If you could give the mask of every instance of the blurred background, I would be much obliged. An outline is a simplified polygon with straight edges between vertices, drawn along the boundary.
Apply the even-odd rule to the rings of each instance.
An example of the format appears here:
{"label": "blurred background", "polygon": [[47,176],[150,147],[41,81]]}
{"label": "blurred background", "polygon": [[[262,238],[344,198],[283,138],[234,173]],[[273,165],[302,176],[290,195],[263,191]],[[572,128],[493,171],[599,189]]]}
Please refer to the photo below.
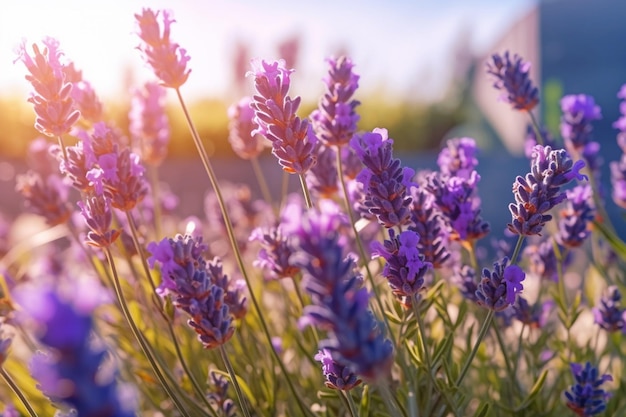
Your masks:
{"label": "blurred background", "polygon": [[[484,63],[491,53],[509,50],[532,62],[532,77],[542,93],[538,118],[558,137],[561,95],[583,93],[592,95],[602,109],[603,119],[595,124],[594,139],[601,143],[605,160],[603,179],[609,188],[608,163],[621,155],[611,125],[619,116],[618,90],[626,81],[626,49],[615,48],[626,36],[626,3],[621,0],[507,0],[447,0],[341,1],[319,0],[313,2],[232,0],[128,1],[88,2],[77,0],[3,1],[0,21],[0,209],[10,216],[22,210],[22,199],[14,197],[15,175],[25,170],[24,157],[30,141],[37,137],[32,107],[26,101],[31,87],[24,78],[26,71],[21,63],[15,63],[15,48],[22,42],[39,44],[46,35],[58,39],[67,59],[73,61],[104,102],[106,117],[123,130],[127,129],[131,90],[153,77],[140,58],[133,14],[145,7],[171,10],[177,22],[172,26],[172,38],[190,54],[191,77],[182,88],[200,132],[214,159],[218,176],[225,181],[256,183],[246,161],[238,161],[228,145],[227,106],[252,92],[252,80],[245,78],[251,57],[282,58],[293,68],[291,96],[302,96],[301,117],[309,115],[323,92],[322,78],[326,72],[325,58],[345,54],[351,57],[361,78],[357,98],[361,101],[359,129],[387,128],[396,145],[397,156],[416,170],[435,167],[436,155],[446,138],[468,136],[475,138],[481,149],[479,169],[485,216],[499,234],[510,219],[507,209],[515,176],[527,173],[528,165],[522,153],[528,119],[500,101],[484,73]],[[161,178],[177,191],[187,214],[201,212],[205,177],[197,156],[174,95],[170,96],[169,116],[172,129],[169,161],[161,168]],[[260,163],[270,180],[281,175],[272,156],[267,153]],[[620,217],[622,212],[610,201],[606,203],[610,216]],[[198,178],[190,189],[189,178]]]}

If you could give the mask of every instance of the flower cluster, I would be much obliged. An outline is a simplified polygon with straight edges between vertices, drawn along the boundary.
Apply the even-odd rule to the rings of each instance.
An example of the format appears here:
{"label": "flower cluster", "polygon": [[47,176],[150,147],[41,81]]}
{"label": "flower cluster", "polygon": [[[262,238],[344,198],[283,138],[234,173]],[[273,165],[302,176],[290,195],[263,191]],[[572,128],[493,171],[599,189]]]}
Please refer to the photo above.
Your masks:
{"label": "flower cluster", "polygon": [[489,271],[487,268],[483,268],[481,280],[477,287],[476,294],[478,304],[484,307],[498,312],[504,310],[515,303],[516,295],[524,289],[522,283],[525,278],[525,274],[519,266],[509,264],[509,259],[506,257],[500,261],[493,264],[493,271]]}
{"label": "flower cluster", "polygon": [[617,142],[622,152],[622,154],[619,161],[612,161],[610,164],[612,191],[612,198],[615,203],[622,208],[626,208],[626,84],[624,84],[618,94],[618,98],[622,99],[620,106],[621,117],[617,121],[613,123],[613,127],[619,130],[617,138]]}
{"label": "flower cluster", "polygon": [[402,167],[400,160],[393,157],[393,140],[388,137],[387,130],[378,128],[370,132],[354,136],[350,143],[352,148],[365,166],[356,179],[364,186],[365,199],[363,203],[370,213],[376,216],[380,224],[387,228],[404,225],[410,221],[410,212],[409,208],[411,201],[409,190],[412,185],[413,170],[407,167]]}
{"label": "flower cluster", "polygon": [[159,242],[152,242],[146,247],[152,256],[147,260],[152,268],[157,262],[161,265],[162,281],[158,289],[161,296],[171,295],[174,306],[186,312],[190,317],[188,321],[189,326],[198,334],[198,338],[207,350],[225,344],[234,334],[233,311],[244,309],[245,298],[228,299],[228,281],[222,273],[221,261],[217,258],[207,262],[201,254],[207,249],[200,238],[195,238],[189,235],[178,235],[174,238],[165,238]]}
{"label": "flower cluster", "polygon": [[609,374],[599,375],[599,370],[588,362],[584,365],[577,363],[570,363],[571,371],[576,381],[565,393],[567,400],[567,407],[573,411],[578,417],[590,417],[602,413],[606,408],[606,404],[610,394],[600,387],[605,382],[614,380]]}
{"label": "flower cluster", "polygon": [[[181,48],[179,44],[174,42],[170,38],[170,26],[175,21],[171,16],[169,12],[165,10],[155,12],[148,8],[142,10],[142,14],[135,14],[135,18],[138,26],[138,35],[143,42],[137,47],[143,54],[146,61],[152,68],[155,74],[160,80],[163,86],[176,89],[182,86],[187,80],[191,71],[187,67],[187,63],[190,59],[185,49]],[[158,20],[159,14],[162,14],[163,26],[162,32]]]}
{"label": "flower cluster", "polygon": [[593,191],[589,184],[579,185],[570,190],[566,190],[566,201],[565,208],[560,212],[558,224],[559,231],[556,236],[557,241],[565,247],[572,248],[581,246],[586,239],[591,234],[590,225],[595,216],[596,212],[593,201]]}
{"label": "flower cluster", "polygon": [[284,61],[267,62],[263,60],[254,60],[252,64],[252,70],[246,74],[253,77],[256,93],[253,97],[252,107],[255,111],[255,123],[259,126],[252,134],[260,133],[272,143],[272,152],[277,158],[284,171],[301,175],[305,174],[316,162],[313,152],[317,139],[311,127],[306,119],[301,119],[296,115],[300,102],[300,96],[293,99],[287,95],[290,85],[290,75],[294,70],[285,68]]}
{"label": "flower cluster", "polygon": [[534,149],[531,164],[531,172],[524,177],[518,176],[513,185],[513,191],[515,198],[515,203],[508,205],[512,215],[512,221],[507,228],[513,233],[526,236],[535,235],[540,235],[543,227],[552,217],[548,212],[568,196],[560,188],[573,180],[581,180],[587,178],[579,172],[585,164],[580,160],[574,163],[565,150],[561,149],[554,150],[548,146],[537,145]]}
{"label": "flower cluster", "polygon": [[536,107],[539,102],[539,91],[532,83],[529,77],[530,67],[530,63],[523,61],[521,57],[515,54],[512,58],[507,50],[503,55],[497,54],[492,55],[491,61],[486,64],[488,74],[492,75],[495,80],[494,87],[498,90],[502,90],[501,99],[509,103],[516,110],[530,111]]}
{"label": "flower cluster", "polygon": [[245,96],[236,103],[232,104],[228,109],[229,125],[229,135],[228,139],[234,152],[242,159],[252,159],[257,157],[266,146],[263,136],[257,133],[253,133],[257,126],[254,121],[255,115],[254,109],[251,107],[252,101],[251,97]]}
{"label": "flower cluster", "polygon": [[135,148],[143,161],[148,164],[153,166],[157,166],[161,164],[167,155],[167,149],[170,138],[170,131],[168,118],[165,112],[165,90],[158,84],[151,82],[146,82],[142,88],[135,91],[131,104],[131,109],[129,114],[130,124],[129,128],[132,138],[136,144]]}
{"label": "flower cluster", "polygon": [[621,306],[622,295],[617,286],[611,286],[606,289],[606,294],[601,298],[599,306],[592,309],[596,325],[597,324],[602,328],[610,332],[621,331],[626,332],[626,309]]}
{"label": "flower cluster", "polygon": [[313,358],[321,363],[323,372],[326,379],[325,385],[332,389],[348,391],[356,387],[362,382],[357,375],[352,372],[349,367],[340,364],[334,360],[330,352],[325,349],[321,349]]}

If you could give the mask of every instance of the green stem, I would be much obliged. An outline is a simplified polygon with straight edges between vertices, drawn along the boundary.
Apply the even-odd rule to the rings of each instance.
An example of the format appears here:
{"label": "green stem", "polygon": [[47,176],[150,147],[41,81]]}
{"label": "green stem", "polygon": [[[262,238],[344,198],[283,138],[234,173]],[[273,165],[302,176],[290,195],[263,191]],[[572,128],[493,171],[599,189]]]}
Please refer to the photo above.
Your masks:
{"label": "green stem", "polygon": [[25,396],[17,385],[3,367],[0,366],[0,374],[13,392],[19,399],[29,413],[31,417],[38,417],[37,413],[34,410]]}
{"label": "green stem", "polygon": [[359,413],[353,398],[352,397],[349,391],[340,391],[340,393],[344,396],[349,407],[349,410],[351,417],[359,417]]}
{"label": "green stem", "polygon": [[401,416],[408,417],[405,410],[398,405],[396,399],[391,393],[384,379],[376,385],[380,392],[384,402],[386,406],[390,416]]}
{"label": "green stem", "polygon": [[[522,388],[520,385],[519,381],[516,377],[516,374],[510,361],[505,344],[498,326],[495,326],[494,330],[496,335],[497,341],[501,350],[502,355],[503,355],[508,376],[510,380],[514,385],[517,393],[522,394]],[[513,402],[513,397],[509,399]]]}
{"label": "green stem", "polygon": [[208,156],[193,122],[188,111],[179,89],[177,87],[175,90],[201,160],[203,164],[217,198],[228,236],[230,242],[240,271],[246,283],[251,301],[274,357],[275,357],[293,395],[302,413],[306,415],[312,415],[311,411],[305,406],[300,395],[297,391],[281,358],[272,343],[272,337],[269,331],[269,328],[261,310],[260,305],[254,293],[252,284],[247,272],[240,249],[235,236],[231,220],[219,185]]}
{"label": "green stem", "polygon": [[510,263],[511,265],[515,264],[520,253],[525,236],[523,235],[519,235],[515,246],[514,251],[511,257]]}
{"label": "green stem", "polygon": [[125,297],[122,290],[118,274],[109,247],[103,249],[104,250],[113,278],[115,292],[123,314],[132,332],[149,362],[155,374],[163,387],[170,397],[181,414],[185,416],[190,417],[178,398],[171,389],[152,355],[151,351],[147,345],[147,342],[136,325],[128,308]]}
{"label": "green stem", "polygon": [[220,345],[219,349],[224,363],[226,367],[236,392],[237,397],[242,411],[246,417],[250,417],[251,416],[246,403],[241,389],[239,384],[237,380],[236,374],[224,347],[224,345]]}
{"label": "green stem", "polygon": [[528,110],[527,113],[529,114],[534,131],[537,139],[537,143],[543,146],[545,142],[541,133],[540,128],[536,119],[532,111]]}
{"label": "green stem", "polygon": [[493,310],[490,309],[486,317],[480,330],[476,341],[474,346],[463,367],[461,372],[458,377],[455,383],[456,386],[459,387],[463,381],[470,367],[471,363],[476,355],[480,345],[486,334],[493,320],[495,314]]}
{"label": "green stem", "polygon": [[414,313],[417,321],[421,345],[423,351],[424,357],[426,364],[427,372],[429,376],[427,383],[427,390],[425,394],[427,399],[427,403],[426,410],[430,409],[431,396],[433,379],[432,374],[432,364],[428,347],[426,343],[425,324],[421,316],[418,305],[419,301],[419,297],[416,293],[412,298],[411,302]]}
{"label": "green stem", "polygon": [[299,177],[307,209],[311,209],[313,206],[311,197],[306,181],[304,174],[300,174]]}

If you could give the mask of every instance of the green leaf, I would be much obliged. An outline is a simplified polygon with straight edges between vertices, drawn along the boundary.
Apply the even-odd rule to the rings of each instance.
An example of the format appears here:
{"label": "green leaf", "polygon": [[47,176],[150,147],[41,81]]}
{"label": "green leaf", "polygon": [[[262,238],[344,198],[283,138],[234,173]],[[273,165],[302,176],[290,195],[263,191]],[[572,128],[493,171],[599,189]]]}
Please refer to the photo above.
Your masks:
{"label": "green leaf", "polygon": [[617,255],[618,253],[622,260],[626,261],[626,244],[616,235],[601,223],[594,220],[593,223],[598,230],[605,238],[611,246]]}
{"label": "green leaf", "polygon": [[515,409],[516,413],[526,408],[530,404],[534,401],[535,397],[540,393],[546,380],[547,375],[549,370],[545,369],[541,374],[531,389],[529,393],[522,403]]}
{"label": "green leaf", "polygon": [[370,405],[370,400],[369,385],[365,385],[363,390],[361,399],[359,407],[359,416],[362,417],[366,417],[369,415]]}
{"label": "green leaf", "polygon": [[491,405],[488,403],[482,403],[482,404],[477,410],[474,414],[474,417],[483,417],[487,416],[491,408]]}

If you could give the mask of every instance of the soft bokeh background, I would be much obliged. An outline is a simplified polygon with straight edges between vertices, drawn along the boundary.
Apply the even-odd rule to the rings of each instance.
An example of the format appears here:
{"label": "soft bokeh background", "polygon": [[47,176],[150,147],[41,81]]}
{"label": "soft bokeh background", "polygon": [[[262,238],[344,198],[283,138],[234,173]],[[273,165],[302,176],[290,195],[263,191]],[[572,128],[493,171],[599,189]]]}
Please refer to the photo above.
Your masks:
{"label": "soft bokeh background", "polygon": [[[138,54],[133,14],[145,7],[170,9],[178,22],[173,25],[172,38],[189,51],[192,75],[181,91],[189,102],[194,119],[215,160],[219,176],[225,180],[255,183],[248,165],[239,165],[227,142],[227,107],[243,95],[252,93],[251,80],[244,78],[251,57],[284,58],[295,70],[291,95],[302,95],[301,117],[310,114],[322,92],[326,57],[343,53],[351,56],[361,77],[357,97],[362,103],[360,129],[387,127],[404,162],[416,169],[434,167],[436,153],[445,137],[474,136],[481,147],[480,171],[486,218],[492,221],[494,231],[503,230],[508,216],[506,207],[511,199],[510,188],[515,176],[528,170],[521,153],[527,119],[499,101],[483,71],[485,58],[491,53],[511,49],[533,63],[532,76],[542,91],[542,107],[538,116],[558,135],[559,101],[562,94],[585,93],[594,95],[605,117],[596,127],[597,139],[605,150],[606,162],[619,158],[611,123],[619,116],[617,92],[626,79],[626,58],[611,46],[626,35],[622,22],[626,19],[626,6],[620,0],[599,0],[592,3],[582,0],[373,1],[249,1],[183,0],[86,2],[79,0],[3,1],[0,17],[0,189],[3,196],[13,193],[15,174],[24,170],[22,161],[29,142],[36,137],[33,112],[26,100],[29,90],[22,63],[14,63],[16,47],[24,40],[28,46],[49,35],[59,39],[63,51],[94,87],[105,104],[107,118],[126,130],[130,91],[152,77]],[[204,178],[201,167],[188,162],[195,159],[195,150],[174,97],[170,95],[172,134],[169,162],[163,167],[162,178],[181,194],[181,201],[190,213],[202,211],[202,193],[181,186],[191,177]],[[271,154],[260,161],[270,180],[279,174]],[[21,199],[3,199],[2,211],[20,211]],[[614,216],[622,215],[611,202],[607,210]],[[608,167],[602,177],[608,186]],[[201,179],[194,185],[208,187]]]}

